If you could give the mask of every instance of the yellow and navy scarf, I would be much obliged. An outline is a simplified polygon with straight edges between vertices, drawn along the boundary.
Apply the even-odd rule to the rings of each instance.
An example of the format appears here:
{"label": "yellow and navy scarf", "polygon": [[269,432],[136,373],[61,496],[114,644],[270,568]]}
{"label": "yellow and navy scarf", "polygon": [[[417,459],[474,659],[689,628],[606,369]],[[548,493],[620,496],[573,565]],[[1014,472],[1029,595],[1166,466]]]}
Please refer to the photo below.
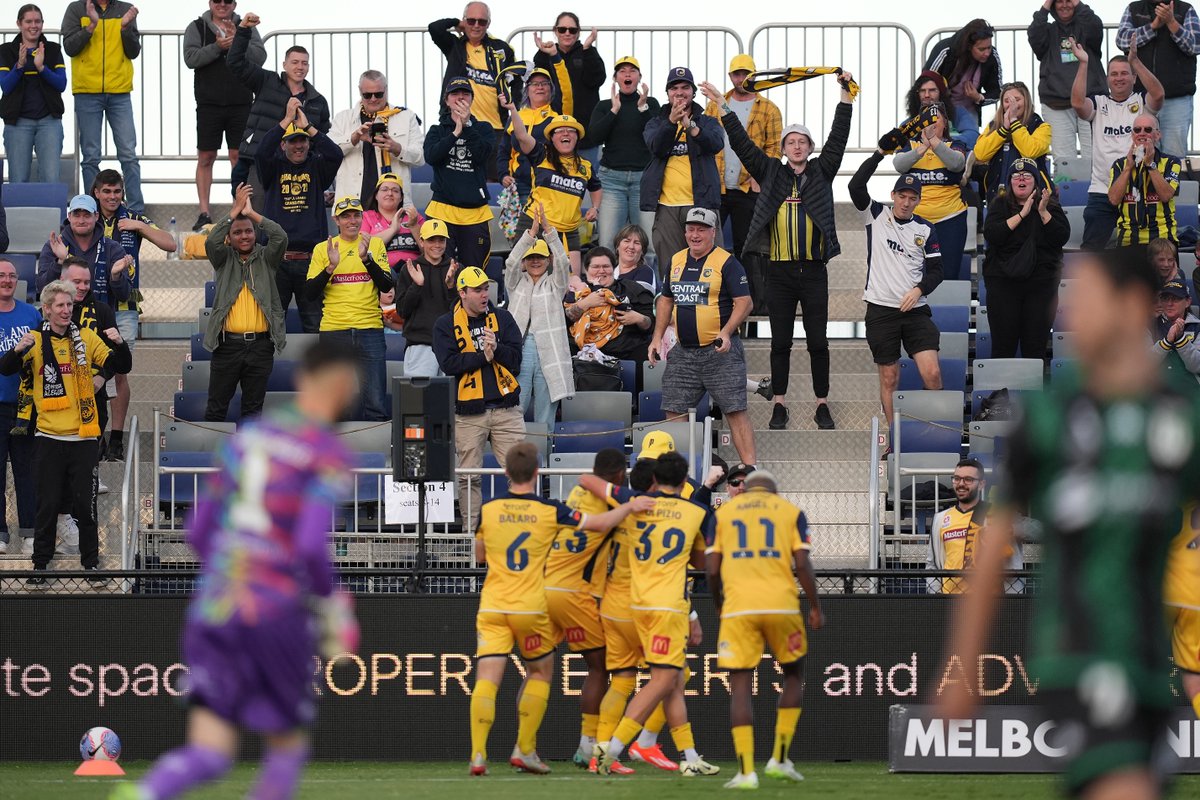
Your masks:
{"label": "yellow and navy scarf", "polygon": [[[750,92],[760,92],[764,90],[825,75],[834,74],[840,76],[843,72],[842,67],[794,67],[785,69],[765,70],[757,71],[748,76],[743,83],[743,89]],[[852,99],[856,98],[859,91],[859,85],[851,79],[846,87]]]}
{"label": "yellow and navy scarf", "polygon": [[[376,121],[386,123],[389,118],[403,111],[404,107],[387,107],[375,113],[369,112],[360,103],[360,121],[364,123]],[[392,172],[391,162],[392,154],[386,147],[372,146],[373,151],[381,158],[378,168],[380,174]],[[374,144],[368,141],[369,146]]]}
{"label": "yellow and navy scarf", "polygon": [[932,104],[922,109],[914,116],[902,122],[895,128],[883,135],[878,142],[880,150],[885,154],[890,154],[904,147],[908,142],[916,140],[922,131],[937,122],[940,116],[939,104]]}
{"label": "yellow and navy scarf", "polygon": [[[457,399],[461,403],[483,400],[484,396],[482,368],[461,374],[458,381]],[[462,353],[474,353],[478,351],[474,337],[470,329],[468,315],[461,302],[454,307],[453,320],[456,339]],[[517,379],[504,367],[494,360],[489,364],[494,373],[496,383],[501,396],[506,396],[518,390]],[[485,326],[498,334],[499,327],[497,315],[489,309],[485,319]]]}
{"label": "yellow and navy scarf", "polygon": [[[83,438],[98,438],[102,432],[99,427],[92,374],[86,348],[78,326],[72,323],[69,328],[70,347],[74,361],[75,389],[80,425],[76,434]],[[71,404],[53,346],[51,324],[47,321],[42,324],[41,334],[42,360],[42,411],[66,410]],[[31,358],[22,371],[22,390],[26,389],[25,382],[29,381],[29,392],[22,391],[18,401],[18,421],[14,431],[27,432],[29,419],[32,415],[33,379]]]}

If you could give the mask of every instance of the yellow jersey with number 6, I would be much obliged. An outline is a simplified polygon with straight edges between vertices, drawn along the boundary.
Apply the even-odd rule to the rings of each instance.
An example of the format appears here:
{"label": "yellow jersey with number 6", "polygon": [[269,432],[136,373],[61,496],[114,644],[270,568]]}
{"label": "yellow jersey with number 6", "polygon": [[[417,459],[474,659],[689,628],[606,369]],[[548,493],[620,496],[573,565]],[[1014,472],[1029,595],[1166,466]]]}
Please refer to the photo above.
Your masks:
{"label": "yellow jersey with number 6", "polygon": [[628,543],[631,578],[631,607],[637,610],[687,613],[689,606],[687,594],[687,570],[693,551],[702,552],[711,533],[713,523],[711,510],[694,502],[677,496],[655,492],[650,495],[656,502],[653,510],[630,515],[633,525]]}
{"label": "yellow jersey with number 6", "polygon": [[479,612],[496,612],[512,614],[546,613],[544,573],[549,550],[562,527],[579,528],[584,524],[586,516],[557,501],[548,500],[532,495],[515,495],[511,493],[483,504],[477,537],[484,542],[488,570],[480,600]]}
{"label": "yellow jersey with number 6", "polygon": [[721,573],[724,595],[721,618],[753,614],[794,614],[800,611],[799,596],[793,570],[795,550],[811,549],[806,514],[781,496],[756,488],[741,494],[722,505],[716,512],[716,534],[708,552],[722,554]]}

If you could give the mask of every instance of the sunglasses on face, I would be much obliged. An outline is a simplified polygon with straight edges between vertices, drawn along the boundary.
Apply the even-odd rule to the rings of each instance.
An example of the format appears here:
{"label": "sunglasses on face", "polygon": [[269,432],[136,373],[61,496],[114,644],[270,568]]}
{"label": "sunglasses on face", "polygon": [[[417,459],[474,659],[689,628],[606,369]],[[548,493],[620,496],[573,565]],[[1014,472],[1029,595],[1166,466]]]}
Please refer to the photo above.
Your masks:
{"label": "sunglasses on face", "polygon": [[743,485],[744,481],[744,478],[732,478],[727,481],[727,484],[732,487],[737,487]]}
{"label": "sunglasses on face", "polygon": [[490,19],[478,18],[464,18],[463,23],[469,26],[482,26],[486,27],[490,23]]}
{"label": "sunglasses on face", "polygon": [[237,0],[210,0],[211,3],[215,5],[235,5]]}
{"label": "sunglasses on face", "polygon": [[555,29],[558,34],[578,34],[580,30],[578,27],[563,26],[559,26]]}
{"label": "sunglasses on face", "polygon": [[361,92],[361,96],[365,99],[381,99],[387,94],[383,91],[379,91],[377,92]]}
{"label": "sunglasses on face", "polygon": [[1139,134],[1150,134],[1154,133],[1156,129],[1153,127],[1146,126],[1148,127],[1133,127],[1132,132]]}

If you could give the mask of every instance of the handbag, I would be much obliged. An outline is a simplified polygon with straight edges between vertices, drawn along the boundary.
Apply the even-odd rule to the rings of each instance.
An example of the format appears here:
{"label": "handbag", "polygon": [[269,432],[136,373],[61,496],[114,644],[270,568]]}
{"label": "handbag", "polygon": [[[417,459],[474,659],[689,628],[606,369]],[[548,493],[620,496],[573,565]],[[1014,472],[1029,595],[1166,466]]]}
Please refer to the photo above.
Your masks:
{"label": "handbag", "polygon": [[620,371],[620,363],[616,361],[606,364],[591,360],[584,360],[573,358],[573,373],[576,392],[593,391],[620,391],[623,387]]}

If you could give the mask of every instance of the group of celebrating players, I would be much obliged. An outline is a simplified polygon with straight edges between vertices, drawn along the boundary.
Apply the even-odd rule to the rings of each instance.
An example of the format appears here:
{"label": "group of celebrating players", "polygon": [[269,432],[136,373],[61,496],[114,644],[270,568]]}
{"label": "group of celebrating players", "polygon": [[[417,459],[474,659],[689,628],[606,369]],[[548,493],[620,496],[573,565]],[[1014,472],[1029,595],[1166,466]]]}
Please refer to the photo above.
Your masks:
{"label": "group of celebrating players", "polygon": [[[778,707],[775,742],[765,775],[790,781],[803,779],[787,756],[801,711],[806,634],[793,569],[810,601],[809,625],[816,630],[824,624],[808,553],[810,546],[806,514],[778,494],[774,476],[760,469],[744,477],[744,490],[715,511],[708,505],[709,491],[688,480],[689,466],[667,433],[652,432],[631,469],[622,451],[610,449],[597,452],[592,475],[584,475],[564,503],[538,496],[537,448],[525,443],[509,451],[505,470],[510,483],[508,494],[484,504],[477,539],[477,558],[489,566],[477,616],[478,661],[471,703],[471,775],[487,775],[487,740],[496,715],[496,697],[510,654],[515,646],[526,666],[518,703],[518,736],[509,764],[526,772],[544,774],[551,770],[536,753],[536,737],[548,703],[554,651],[561,642],[586,660],[587,674],[581,694],[581,737],[573,762],[603,776],[634,772],[618,759],[627,751],[632,759],[686,776],[715,775],[721,770],[697,754],[684,697],[687,648],[703,641],[696,612],[689,608],[688,567],[704,569],[721,617],[717,665],[730,672],[732,733],[740,769],[728,788],[756,788],[751,702],[752,676],[768,646],[785,676]],[[665,721],[684,762],[669,761],[656,741]],[[648,667],[650,678],[634,697],[638,669]]]}

